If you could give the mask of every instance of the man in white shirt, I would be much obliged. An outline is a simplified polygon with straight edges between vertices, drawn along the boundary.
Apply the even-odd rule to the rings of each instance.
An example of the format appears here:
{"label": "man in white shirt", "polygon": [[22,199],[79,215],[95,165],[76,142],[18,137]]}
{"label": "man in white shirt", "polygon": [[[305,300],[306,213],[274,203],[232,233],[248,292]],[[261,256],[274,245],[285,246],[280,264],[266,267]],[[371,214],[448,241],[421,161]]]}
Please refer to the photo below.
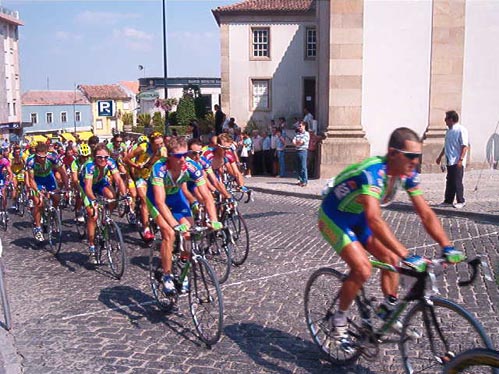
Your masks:
{"label": "man in white shirt", "polygon": [[313,128],[312,127],[312,126],[314,118],[307,107],[305,107],[304,110],[304,116],[303,121],[307,123],[307,128],[304,130],[308,131]]}
{"label": "man in white shirt", "polygon": [[299,181],[298,185],[302,187],[306,187],[308,182],[307,163],[307,156],[310,137],[309,134],[305,129],[307,123],[304,121],[302,121],[299,126],[296,134],[292,142],[296,148],[296,166],[298,174]]}
{"label": "man in white shirt", "polygon": [[[458,209],[462,209],[465,205],[463,179],[466,160],[466,154],[469,146],[468,133],[467,129],[459,123],[459,114],[455,111],[446,111],[445,122],[448,128],[445,137],[444,147],[436,160],[436,164],[440,164],[444,153],[447,161],[447,171],[445,195],[444,201],[441,206],[453,206]],[[453,205],[455,197],[457,202]]]}

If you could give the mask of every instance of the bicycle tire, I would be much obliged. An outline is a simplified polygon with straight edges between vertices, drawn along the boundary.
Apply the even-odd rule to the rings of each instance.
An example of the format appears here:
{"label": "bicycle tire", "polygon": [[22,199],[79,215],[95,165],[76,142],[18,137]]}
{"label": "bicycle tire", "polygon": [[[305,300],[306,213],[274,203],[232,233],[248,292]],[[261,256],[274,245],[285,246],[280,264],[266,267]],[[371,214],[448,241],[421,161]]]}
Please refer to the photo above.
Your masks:
{"label": "bicycle tire", "polygon": [[3,200],[4,198],[1,194],[0,196],[0,227],[5,231],[7,231],[8,224],[7,217],[7,211],[2,209],[3,205]]}
{"label": "bicycle tire", "polygon": [[202,257],[195,255],[191,261],[192,265],[189,274],[189,302],[190,310],[194,325],[199,337],[207,346],[211,346],[217,343],[221,336],[223,324],[223,298],[219,283],[213,271],[207,261]]}
{"label": "bicycle tire", "polygon": [[[160,257],[159,256],[161,242],[159,241],[149,247],[149,280],[153,296],[159,309],[168,313],[174,308],[178,300],[178,291],[170,295],[166,295],[163,291],[164,288],[162,279],[163,275],[163,270]],[[155,255],[157,251],[158,256]],[[171,267],[175,269],[175,266]]]}
{"label": "bicycle tire", "polygon": [[47,219],[47,240],[49,244],[49,250],[55,257],[60,252],[62,241],[62,226],[59,212],[55,208],[49,212]]}
{"label": "bicycle tire", "polygon": [[[202,249],[202,254],[209,264],[218,280],[219,284],[223,284],[228,279],[230,272],[232,260],[231,252],[232,252],[230,244],[226,234],[223,230],[218,231],[213,231],[208,233],[210,238],[208,242],[210,244]],[[200,243],[205,243],[202,239]],[[193,237],[191,240],[195,240]]]}
{"label": "bicycle tire", "polygon": [[305,318],[308,329],[314,342],[333,364],[338,365],[351,365],[358,359],[361,353],[360,349],[355,344],[356,338],[360,338],[364,335],[355,330],[358,322],[360,324],[360,315],[355,315],[355,308],[353,304],[349,311],[349,334],[352,339],[354,350],[351,354],[336,346],[332,334],[330,320],[336,311],[335,308],[339,298],[339,290],[346,276],[343,274],[331,268],[320,268],[312,274],[306,284],[304,296]]}
{"label": "bicycle tire", "polygon": [[[451,360],[452,356],[469,349],[479,347],[493,348],[492,343],[479,322],[465,309],[459,305],[449,300],[435,296],[431,296],[431,305],[422,300],[411,308],[404,319],[399,348],[406,373],[435,373],[441,371],[444,363]],[[439,329],[447,342],[447,348],[436,330]],[[413,336],[416,331],[421,331],[421,336]],[[457,317],[461,317],[460,321],[456,321]],[[439,362],[436,357],[444,362]],[[435,351],[431,348],[432,344]]]}
{"label": "bicycle tire", "polygon": [[25,204],[26,198],[25,193],[23,192],[18,192],[18,195],[16,201],[16,206],[17,212],[21,218],[22,217],[23,217],[25,213],[26,203]]}
{"label": "bicycle tire", "polygon": [[117,224],[113,221],[106,224],[107,237],[105,240],[104,247],[107,253],[109,264],[111,271],[115,277],[118,281],[123,276],[126,266],[126,258],[125,247],[121,231]]}
{"label": "bicycle tire", "polygon": [[87,222],[86,222],[88,217],[86,216],[86,212],[85,208],[82,208],[80,212],[80,214],[86,219],[82,222],[78,221],[78,219],[75,219],[75,223],[76,229],[79,239],[83,239],[85,237],[86,233]]}
{"label": "bicycle tire", "polygon": [[241,266],[246,260],[249,254],[250,241],[249,234],[245,219],[239,213],[231,215],[226,221],[225,224],[231,232],[232,238],[234,242],[232,248],[232,263],[236,266]]}
{"label": "bicycle tire", "polygon": [[[476,366],[482,367],[487,366],[491,368],[499,368],[499,351],[486,348],[475,348],[460,353],[448,363],[445,365],[443,374],[454,374],[461,373],[467,369],[472,368],[475,370]],[[495,370],[495,374],[499,372],[499,370]]]}

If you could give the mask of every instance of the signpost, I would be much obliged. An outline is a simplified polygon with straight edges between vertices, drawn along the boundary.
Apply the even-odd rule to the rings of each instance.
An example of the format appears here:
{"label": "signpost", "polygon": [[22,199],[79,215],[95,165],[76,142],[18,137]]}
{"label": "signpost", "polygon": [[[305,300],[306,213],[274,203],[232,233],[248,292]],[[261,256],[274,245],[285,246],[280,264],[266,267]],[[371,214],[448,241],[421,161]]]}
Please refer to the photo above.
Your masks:
{"label": "signpost", "polygon": [[116,108],[115,102],[112,100],[101,100],[97,101],[97,108],[98,116],[101,117],[113,117],[115,116]]}

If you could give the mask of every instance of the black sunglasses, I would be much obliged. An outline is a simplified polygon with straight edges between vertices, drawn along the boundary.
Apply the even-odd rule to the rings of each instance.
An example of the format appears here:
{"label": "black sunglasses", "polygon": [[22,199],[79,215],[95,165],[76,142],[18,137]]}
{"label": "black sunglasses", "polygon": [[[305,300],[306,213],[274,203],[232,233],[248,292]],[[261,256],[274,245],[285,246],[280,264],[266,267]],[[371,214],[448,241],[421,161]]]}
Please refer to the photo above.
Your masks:
{"label": "black sunglasses", "polygon": [[96,154],[95,158],[101,160],[108,160],[109,158],[109,156],[97,155]]}
{"label": "black sunglasses", "polygon": [[396,151],[402,154],[407,158],[411,160],[417,159],[417,158],[421,157],[422,154],[420,153],[410,152],[394,148]]}
{"label": "black sunglasses", "polygon": [[174,158],[180,159],[187,156],[188,153],[186,152],[182,153],[170,153],[169,156],[176,157]]}
{"label": "black sunglasses", "polygon": [[204,152],[202,151],[192,151],[192,149],[189,153],[193,155],[200,155]]}

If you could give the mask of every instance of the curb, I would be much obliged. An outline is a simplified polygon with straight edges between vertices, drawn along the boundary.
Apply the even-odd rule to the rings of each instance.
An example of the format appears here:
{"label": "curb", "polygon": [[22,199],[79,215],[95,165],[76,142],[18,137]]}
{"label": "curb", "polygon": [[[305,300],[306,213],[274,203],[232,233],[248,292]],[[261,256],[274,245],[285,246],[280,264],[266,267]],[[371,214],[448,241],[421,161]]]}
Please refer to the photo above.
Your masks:
{"label": "curb", "polygon": [[[472,219],[494,224],[499,224],[499,215],[493,214],[459,210],[455,209],[451,210],[445,208],[431,207],[434,211],[440,215],[450,217],[458,217]],[[250,188],[254,191],[273,195],[288,196],[317,200],[319,201],[323,199],[320,195],[309,193],[304,193],[283,191],[260,187],[251,186]],[[393,203],[389,207],[383,208],[387,210],[409,212],[414,211],[411,204],[403,203]]]}

